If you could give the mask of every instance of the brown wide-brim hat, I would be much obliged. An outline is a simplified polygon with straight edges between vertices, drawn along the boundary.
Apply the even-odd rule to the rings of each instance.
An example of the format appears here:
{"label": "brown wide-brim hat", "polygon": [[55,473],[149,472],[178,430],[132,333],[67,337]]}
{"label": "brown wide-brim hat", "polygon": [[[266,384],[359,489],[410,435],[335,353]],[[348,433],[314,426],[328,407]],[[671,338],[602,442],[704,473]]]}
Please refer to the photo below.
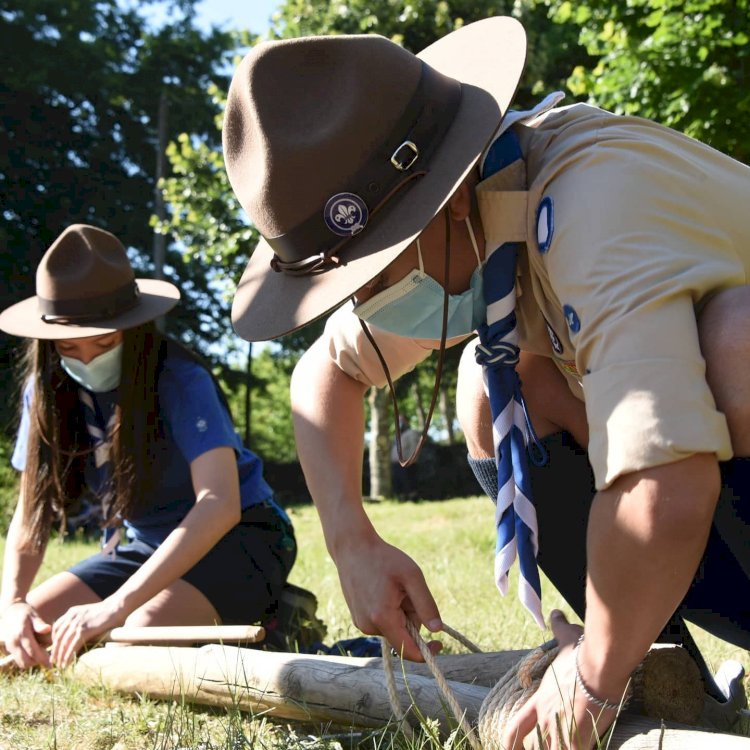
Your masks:
{"label": "brown wide-brim hat", "polygon": [[178,288],[166,281],[136,278],[122,243],[111,233],[89,225],[77,224],[66,228],[45,253],[38,267],[36,277],[36,295],[11,306],[0,313],[0,330],[16,336],[48,340],[84,338],[132,328],[164,315],[177,304],[180,294]]}
{"label": "brown wide-brim hat", "polygon": [[223,134],[225,165],[235,194],[262,237],[243,274],[233,302],[232,321],[237,334],[250,341],[269,340],[298,329],[339,305],[400,255],[438,213],[473,168],[497,130],[514,96],[525,62],[526,45],[524,29],[514,18],[496,17],[469,24],[445,36],[415,56],[385,38],[374,35],[314,37],[261,43],[239,65],[229,91]]}

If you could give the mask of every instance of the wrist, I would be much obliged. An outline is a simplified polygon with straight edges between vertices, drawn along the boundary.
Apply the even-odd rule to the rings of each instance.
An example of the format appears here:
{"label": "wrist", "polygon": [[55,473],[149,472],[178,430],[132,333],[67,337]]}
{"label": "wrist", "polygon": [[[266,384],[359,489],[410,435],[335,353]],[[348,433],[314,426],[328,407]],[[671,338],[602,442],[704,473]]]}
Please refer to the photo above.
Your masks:
{"label": "wrist", "polygon": [[101,601],[103,611],[112,622],[112,627],[122,625],[130,614],[143,604],[142,597],[137,589],[131,591],[127,591],[127,581],[121,588]]}
{"label": "wrist", "polygon": [[574,661],[577,687],[589,703],[603,710],[616,710],[626,708],[632,696],[632,687],[631,672],[629,671],[596,669],[592,664],[593,660],[589,661],[585,649],[585,637],[582,633],[574,649]]}
{"label": "wrist", "polygon": [[28,604],[25,597],[21,596],[17,596],[4,601],[0,602],[0,614],[5,613],[8,609],[17,604]]}
{"label": "wrist", "polygon": [[324,527],[324,531],[328,550],[334,562],[338,564],[339,559],[353,553],[358,553],[369,546],[378,536],[368,517],[362,509],[362,512],[341,512]]}

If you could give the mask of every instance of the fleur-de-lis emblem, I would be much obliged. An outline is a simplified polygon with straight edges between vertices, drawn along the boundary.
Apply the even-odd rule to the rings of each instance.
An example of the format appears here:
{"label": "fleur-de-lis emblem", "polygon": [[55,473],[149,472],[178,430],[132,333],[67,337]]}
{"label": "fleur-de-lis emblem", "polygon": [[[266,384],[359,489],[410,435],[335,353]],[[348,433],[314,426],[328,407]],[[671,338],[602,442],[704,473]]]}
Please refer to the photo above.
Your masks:
{"label": "fleur-de-lis emblem", "polygon": [[351,204],[346,205],[342,204],[338,204],[338,211],[334,219],[338,223],[350,225],[354,223],[356,219],[357,207]]}
{"label": "fleur-de-lis emblem", "polygon": [[351,193],[340,193],[333,196],[328,200],[324,209],[324,219],[329,229],[334,233],[340,236],[352,236],[363,230],[367,222],[369,213],[366,204],[358,195]]}

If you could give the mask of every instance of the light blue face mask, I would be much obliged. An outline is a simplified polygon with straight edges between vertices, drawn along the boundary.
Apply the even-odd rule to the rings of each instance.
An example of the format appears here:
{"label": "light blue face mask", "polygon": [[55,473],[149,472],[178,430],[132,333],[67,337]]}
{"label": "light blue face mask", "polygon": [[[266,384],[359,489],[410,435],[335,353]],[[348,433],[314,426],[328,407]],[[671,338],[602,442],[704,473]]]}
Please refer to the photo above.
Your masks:
{"label": "light blue face mask", "polygon": [[[444,289],[436,280],[424,273],[420,244],[417,238],[419,268],[411,270],[404,278],[353,308],[354,313],[362,320],[373,326],[403,337],[437,340],[441,339],[444,298]],[[483,296],[482,263],[470,219],[466,217],[466,223],[478,265],[471,277],[469,290],[456,295],[449,295],[447,328],[446,339],[469,334],[486,321],[486,304]]]}
{"label": "light blue face mask", "polygon": [[96,393],[101,393],[113,390],[119,386],[121,378],[123,343],[121,342],[111,349],[94,358],[87,365],[80,360],[60,355],[61,366],[70,377],[86,389]]}

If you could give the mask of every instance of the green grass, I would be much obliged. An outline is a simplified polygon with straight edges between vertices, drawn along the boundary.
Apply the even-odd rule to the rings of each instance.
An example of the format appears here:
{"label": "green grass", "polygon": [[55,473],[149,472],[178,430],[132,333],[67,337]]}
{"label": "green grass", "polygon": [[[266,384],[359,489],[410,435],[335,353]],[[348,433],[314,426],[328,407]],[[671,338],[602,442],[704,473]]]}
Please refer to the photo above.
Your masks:
{"label": "green grass", "polygon": [[[211,709],[149,700],[141,696],[119,696],[102,689],[87,688],[77,684],[68,674],[35,672],[12,677],[0,675],[0,750],[235,750],[251,747],[343,750],[353,745],[335,729],[260,719],[234,711]],[[488,651],[537,646],[551,635],[538,629],[516,599],[513,576],[510,596],[504,600],[498,596],[492,579],[493,521],[492,507],[486,499],[472,498],[430,503],[400,504],[394,502],[368,503],[368,512],[382,536],[411,555],[421,567],[445,620]],[[339,586],[335,567],[327,554],[316,513],[308,506],[291,509],[301,550],[290,580],[313,591],[319,599],[318,613],[328,626],[327,642],[360,635],[352,625]],[[77,542],[51,543],[39,580],[96,551],[96,545]],[[748,653],[694,630],[697,639],[712,666],[732,657],[749,667]],[[364,732],[356,737],[361,746],[376,750],[394,747],[392,735]],[[556,591],[544,581],[544,612],[556,607],[571,614]],[[441,749],[442,744],[424,736],[411,741],[396,739],[396,747]],[[459,652],[463,649],[444,637],[446,651]]]}

